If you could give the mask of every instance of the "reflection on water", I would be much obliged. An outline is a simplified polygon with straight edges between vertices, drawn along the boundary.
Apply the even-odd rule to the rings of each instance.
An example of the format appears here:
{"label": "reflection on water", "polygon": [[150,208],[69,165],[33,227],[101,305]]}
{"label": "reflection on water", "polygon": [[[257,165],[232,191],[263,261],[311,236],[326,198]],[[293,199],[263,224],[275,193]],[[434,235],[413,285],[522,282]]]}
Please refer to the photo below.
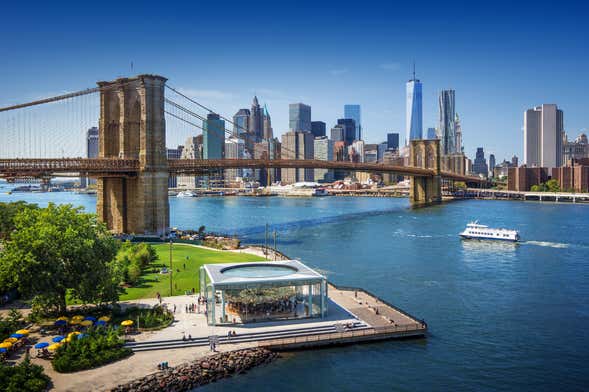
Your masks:
{"label": "reflection on water", "polygon": [[519,244],[515,242],[501,241],[496,241],[469,239],[461,239],[463,251],[470,253],[490,253],[498,255],[502,253],[507,254],[511,254],[515,253],[516,249],[518,248]]}

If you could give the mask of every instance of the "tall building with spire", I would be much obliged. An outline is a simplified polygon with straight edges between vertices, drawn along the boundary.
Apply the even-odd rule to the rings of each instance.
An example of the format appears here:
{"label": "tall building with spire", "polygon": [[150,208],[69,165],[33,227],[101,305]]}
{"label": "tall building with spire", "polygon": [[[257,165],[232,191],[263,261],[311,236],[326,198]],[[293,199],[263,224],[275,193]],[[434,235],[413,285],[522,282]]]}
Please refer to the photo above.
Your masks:
{"label": "tall building with spire", "polygon": [[423,128],[422,123],[422,83],[415,77],[415,64],[413,67],[413,77],[406,84],[406,139],[405,144],[408,145],[410,140],[415,140],[422,139],[422,132]]}
{"label": "tall building with spire", "polygon": [[263,115],[263,139],[265,140],[274,138],[273,137],[273,129],[271,123],[271,118],[266,104],[264,104]]}
{"label": "tall building with spire", "polygon": [[456,113],[455,118],[455,130],[456,140],[455,144],[457,153],[462,153],[463,151],[462,138],[462,132],[460,119],[458,113]]}

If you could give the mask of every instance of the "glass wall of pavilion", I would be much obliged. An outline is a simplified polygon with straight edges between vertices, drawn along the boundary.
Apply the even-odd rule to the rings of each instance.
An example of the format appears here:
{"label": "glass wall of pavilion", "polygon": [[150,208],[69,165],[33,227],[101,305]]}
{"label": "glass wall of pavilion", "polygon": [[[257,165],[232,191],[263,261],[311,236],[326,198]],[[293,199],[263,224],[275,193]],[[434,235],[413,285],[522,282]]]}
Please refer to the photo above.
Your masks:
{"label": "glass wall of pavilion", "polygon": [[245,282],[213,283],[208,276],[205,269],[201,267],[200,274],[200,293],[206,300],[207,321],[209,325],[238,324],[308,318],[321,318],[326,316],[328,308],[327,282],[325,278],[315,278],[291,280],[286,279],[252,283]]}

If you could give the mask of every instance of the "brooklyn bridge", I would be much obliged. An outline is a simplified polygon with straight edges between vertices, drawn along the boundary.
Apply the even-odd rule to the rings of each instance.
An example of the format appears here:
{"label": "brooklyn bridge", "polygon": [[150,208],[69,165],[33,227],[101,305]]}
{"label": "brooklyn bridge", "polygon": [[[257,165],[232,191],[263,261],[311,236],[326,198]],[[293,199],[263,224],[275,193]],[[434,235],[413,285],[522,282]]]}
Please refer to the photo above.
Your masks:
{"label": "brooklyn bridge", "polygon": [[[442,180],[461,181],[470,184],[485,185],[485,180],[441,170],[439,140],[411,140],[408,166],[373,163],[304,159],[167,159],[167,139],[178,139],[178,127],[170,127],[168,123],[182,124],[184,132],[195,133],[204,117],[196,112],[195,106],[212,114],[211,109],[169,86],[166,78],[156,75],[140,75],[135,77],[97,83],[97,87],[58,96],[0,108],[2,140],[0,147],[0,176],[10,181],[21,177],[48,179],[58,176],[74,175],[97,178],[97,215],[113,232],[163,236],[169,231],[168,179],[169,174],[204,174],[224,169],[241,168],[248,169],[281,168],[336,169],[377,173],[393,173],[411,178],[410,203],[417,207],[440,203],[442,199]],[[79,131],[87,123],[95,123],[98,120],[99,140],[98,158],[82,158],[76,141],[80,136]],[[92,101],[88,97],[98,95],[98,119],[86,108]],[[224,138],[228,130],[220,130],[218,137]],[[38,112],[33,111],[40,107],[48,107]],[[69,134],[67,129],[77,129]],[[178,103],[182,97],[186,102]]]}

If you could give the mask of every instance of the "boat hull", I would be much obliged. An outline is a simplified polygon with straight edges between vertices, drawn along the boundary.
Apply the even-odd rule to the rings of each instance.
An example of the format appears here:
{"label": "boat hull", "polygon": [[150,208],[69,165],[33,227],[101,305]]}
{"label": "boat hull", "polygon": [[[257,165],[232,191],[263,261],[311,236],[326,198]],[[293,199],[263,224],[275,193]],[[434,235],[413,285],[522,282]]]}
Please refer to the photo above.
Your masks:
{"label": "boat hull", "polygon": [[505,238],[500,238],[482,237],[474,236],[463,234],[461,232],[460,237],[463,239],[474,240],[491,241],[508,242],[515,243],[519,242],[519,238],[515,239]]}

